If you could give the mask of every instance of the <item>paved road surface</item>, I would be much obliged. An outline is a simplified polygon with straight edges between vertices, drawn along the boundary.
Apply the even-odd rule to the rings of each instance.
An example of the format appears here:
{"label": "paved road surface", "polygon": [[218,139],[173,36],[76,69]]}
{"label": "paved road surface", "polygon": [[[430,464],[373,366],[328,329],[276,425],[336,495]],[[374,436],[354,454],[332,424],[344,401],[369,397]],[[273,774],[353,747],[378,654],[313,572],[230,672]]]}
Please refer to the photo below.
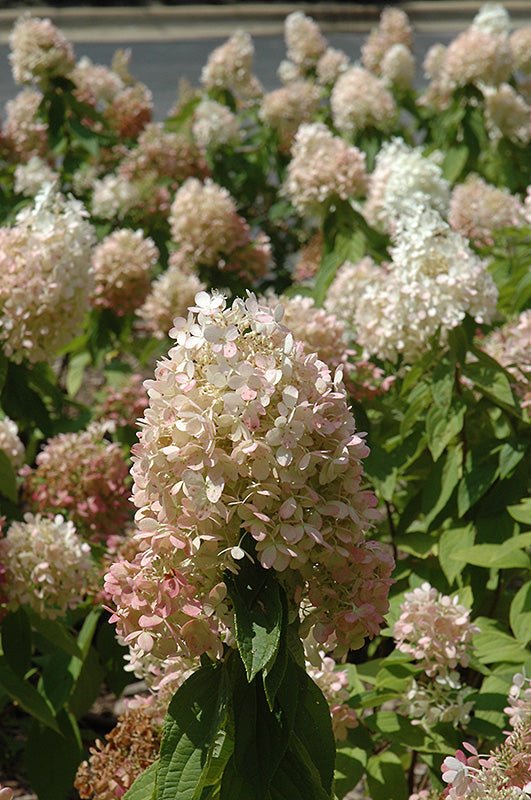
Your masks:
{"label": "paved road surface", "polygon": [[[155,106],[155,118],[162,119],[176,99],[179,80],[184,77],[194,84],[198,83],[201,69],[212,49],[222,43],[222,38],[195,41],[161,42],[135,42],[130,45],[122,43],[75,43],[76,56],[87,55],[95,62],[109,64],[113,53],[118,48],[130,47],[132,51],[132,72],[153,91]],[[278,87],[276,72],[279,63],[285,55],[285,48],[282,36],[255,36],[256,55],[255,60],[257,75],[268,90]],[[329,33],[327,37],[331,45],[343,49],[354,60],[359,57],[361,43],[367,38],[365,33]],[[16,93],[17,89],[13,82],[7,57],[8,45],[0,45],[0,108]],[[446,44],[452,37],[449,33],[417,33],[415,40],[415,52],[418,62],[419,81],[422,82],[421,67],[423,56],[433,43],[440,41]]]}

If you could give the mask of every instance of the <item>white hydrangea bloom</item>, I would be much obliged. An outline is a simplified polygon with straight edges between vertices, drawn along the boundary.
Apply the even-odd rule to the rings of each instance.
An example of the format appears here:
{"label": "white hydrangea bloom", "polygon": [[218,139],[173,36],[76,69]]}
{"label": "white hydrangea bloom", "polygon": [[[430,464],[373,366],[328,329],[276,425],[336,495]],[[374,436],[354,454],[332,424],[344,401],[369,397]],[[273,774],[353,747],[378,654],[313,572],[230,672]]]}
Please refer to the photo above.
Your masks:
{"label": "white hydrangea bloom", "polygon": [[8,417],[0,418],[0,449],[7,457],[15,469],[19,468],[24,463],[25,453],[25,448],[18,435],[18,428],[15,422]]}
{"label": "white hydrangea bloom", "polygon": [[241,136],[238,118],[232,113],[228,107],[212,100],[204,99],[195,110],[192,128],[193,135],[196,142],[201,148],[217,147],[238,141]]}
{"label": "white hydrangea bloom", "polygon": [[68,609],[76,607],[86,595],[91,578],[96,577],[89,544],[84,542],[71,521],[67,521],[60,515],[53,517],[44,517],[40,515],[25,514],[23,522],[13,522],[4,539],[0,540],[0,558],[6,569],[4,588],[8,598],[8,605],[15,608],[21,605],[28,605],[42,617],[52,619],[63,616]]}
{"label": "white hydrangea bloom", "polygon": [[396,245],[391,249],[392,261],[388,274],[383,273],[381,279],[368,284],[360,301],[355,322],[358,343],[369,353],[395,362],[400,355],[408,362],[413,361],[429,347],[432,338],[439,331],[440,342],[444,342],[449,330],[459,325],[468,313],[479,323],[490,322],[496,308],[497,290],[484,262],[479,259],[462,236],[451,229],[434,209],[418,207],[415,211],[401,220],[396,235]]}
{"label": "white hydrangea bloom", "polygon": [[411,207],[422,206],[430,206],[443,215],[447,213],[450,197],[450,186],[444,177],[440,166],[441,154],[437,151],[424,158],[421,147],[410,148],[402,139],[397,137],[384,144],[377,156],[374,172],[370,175],[368,196],[364,213],[371,224],[380,226],[389,231],[393,230],[396,219]]}
{"label": "white hydrangea bloom", "polygon": [[137,186],[124,176],[120,175],[109,174],[102,178],[94,181],[92,201],[92,211],[95,216],[104,219],[123,219],[134,206],[140,202],[140,192]]}
{"label": "white hydrangea bloom", "polygon": [[502,4],[491,2],[483,4],[473,20],[472,27],[483,32],[498,35],[503,34],[508,35],[511,27],[511,23],[509,14]]}
{"label": "white hydrangea bloom", "polygon": [[2,274],[0,289],[0,335],[6,355],[14,361],[28,360],[32,362],[48,360],[74,337],[81,326],[88,303],[92,283],[91,262],[91,249],[95,239],[94,229],[87,219],[88,213],[82,204],[73,198],[66,199],[49,184],[36,198],[33,204],[19,212],[14,227],[0,229],[0,267]]}
{"label": "white hydrangea bloom", "polygon": [[33,197],[43,188],[46,183],[53,183],[58,179],[58,175],[49,165],[46,161],[38,156],[34,156],[25,164],[18,164],[15,170],[15,192],[29,197]]}
{"label": "white hydrangea bloom", "polygon": [[381,64],[381,75],[383,80],[387,83],[400,89],[406,89],[411,87],[413,83],[415,74],[415,59],[410,49],[402,43],[397,43],[387,50],[383,57]]}
{"label": "white hydrangea bloom", "polygon": [[306,68],[314,66],[326,49],[327,44],[316,22],[310,17],[299,11],[287,15],[284,28],[288,59],[300,67]]}

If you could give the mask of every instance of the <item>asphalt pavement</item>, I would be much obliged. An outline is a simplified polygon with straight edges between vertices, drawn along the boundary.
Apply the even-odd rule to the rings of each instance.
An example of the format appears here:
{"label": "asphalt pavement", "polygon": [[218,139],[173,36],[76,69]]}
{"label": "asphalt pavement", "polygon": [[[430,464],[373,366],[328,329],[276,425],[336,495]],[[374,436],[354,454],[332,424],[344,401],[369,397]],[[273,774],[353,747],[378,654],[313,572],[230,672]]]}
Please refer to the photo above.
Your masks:
{"label": "asphalt pavement", "polygon": [[[163,119],[176,100],[180,79],[185,78],[196,86],[199,82],[201,70],[211,51],[224,41],[225,37],[196,40],[172,41],[126,41],[98,43],[92,42],[75,42],[76,57],[86,55],[96,63],[110,64],[116,48],[130,48],[132,52],[132,73],[151,89],[154,97],[155,119]],[[255,60],[255,71],[267,90],[275,89],[279,84],[276,73],[279,63],[285,56],[285,47],[282,35],[259,35],[254,38],[256,51]],[[353,61],[359,58],[361,45],[366,37],[366,33],[339,32],[326,34],[331,46],[343,49]],[[8,46],[3,43],[0,47],[0,108],[17,93],[18,89],[13,82],[8,59]],[[415,37],[415,53],[418,65],[418,81],[422,84],[422,60],[429,47],[439,40],[445,44],[453,37],[450,32],[438,33],[417,33]]]}

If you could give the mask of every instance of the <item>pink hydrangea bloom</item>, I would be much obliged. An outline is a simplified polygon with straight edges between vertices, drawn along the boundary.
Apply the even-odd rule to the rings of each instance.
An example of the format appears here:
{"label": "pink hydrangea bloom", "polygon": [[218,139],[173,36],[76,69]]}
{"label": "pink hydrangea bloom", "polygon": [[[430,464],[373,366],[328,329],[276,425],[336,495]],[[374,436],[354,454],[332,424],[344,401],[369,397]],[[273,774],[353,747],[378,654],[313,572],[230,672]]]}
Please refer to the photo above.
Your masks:
{"label": "pink hydrangea bloom", "polygon": [[346,53],[336,48],[328,47],[318,60],[316,68],[316,75],[318,83],[324,86],[332,86],[341,74],[347,70],[349,66],[349,59]]}
{"label": "pink hydrangea bloom", "polygon": [[504,137],[517,144],[528,144],[531,140],[531,107],[524,97],[508,83],[503,83],[496,88],[488,87],[484,89],[485,97],[485,116],[487,129],[491,138],[496,141]]}
{"label": "pink hydrangea bloom", "polygon": [[93,250],[92,265],[94,276],[94,288],[92,296],[92,303],[95,308],[111,308],[119,317],[132,312],[144,302],[150,287],[150,272],[157,262],[159,251],[150,237],[144,237],[141,230],[120,229],[114,232],[101,241],[99,245]]}
{"label": "pink hydrangea bloom", "polygon": [[98,410],[98,417],[104,420],[109,420],[118,426],[135,426],[138,418],[142,416],[148,404],[147,393],[143,385],[144,379],[142,375],[133,372],[120,386],[106,386]]}
{"label": "pink hydrangea bloom", "polygon": [[470,27],[451,42],[446,50],[443,71],[446,80],[457,87],[480,82],[490,85],[496,86],[508,79],[512,70],[512,60],[509,42],[506,36],[482,31],[474,27]]}
{"label": "pink hydrangea bloom", "polygon": [[16,95],[14,99],[7,102],[5,107],[6,117],[2,133],[8,146],[21,161],[26,162],[34,156],[45,157],[48,149],[48,136],[46,123],[38,117],[37,112],[42,99],[42,93],[32,89],[25,89]]}
{"label": "pink hydrangea bloom", "polygon": [[50,439],[37,456],[35,469],[25,471],[25,495],[30,509],[41,512],[66,511],[77,527],[95,540],[103,540],[108,536],[121,531],[130,517],[130,495],[127,465],[119,445],[104,439],[105,425],[94,423],[87,430],[77,433],[61,434]]}
{"label": "pink hydrangea bloom", "polygon": [[511,725],[514,729],[520,724],[526,723],[531,726],[531,680],[521,673],[514,674],[512,685],[509,692],[508,699],[509,704],[504,710],[508,717]]}
{"label": "pink hydrangea bloom", "polygon": [[400,608],[400,616],[395,624],[393,634],[398,650],[411,656],[420,663],[426,674],[430,676],[445,675],[459,665],[467,666],[472,650],[472,638],[480,630],[470,622],[470,611],[460,604],[457,597],[451,598],[438,592],[426,582],[419,587],[405,594],[404,600]]}
{"label": "pink hydrangea bloom", "polygon": [[288,151],[299,126],[305,122],[311,122],[319,107],[321,95],[321,90],[310,81],[300,80],[295,80],[287,85],[264,95],[259,113],[260,119],[269,126],[277,133],[280,149],[284,152]]}
{"label": "pink hydrangea bloom", "polygon": [[78,99],[91,105],[97,106],[101,105],[105,106],[113,101],[117,94],[123,89],[125,85],[121,77],[107,66],[93,63],[86,55],[77,62],[69,78],[76,84],[76,95]]}
{"label": "pink hydrangea bloom", "polygon": [[153,123],[146,126],[139,136],[134,148],[127,152],[119,168],[119,174],[130,180],[141,183],[150,175],[154,181],[162,180],[170,182],[175,189],[189,177],[194,176],[204,176],[207,171],[206,165],[196,146],[183,134],[164,130],[161,123]]}
{"label": "pink hydrangea bloom", "polygon": [[121,138],[136,138],[145,127],[151,122],[153,109],[153,100],[151,91],[142,83],[136,83],[131,86],[126,86],[114,96],[111,103],[105,108],[104,115],[110,126]]}
{"label": "pink hydrangea bloom", "polygon": [[365,166],[365,155],[356,147],[350,145],[342,139],[333,135],[323,123],[302,124],[296,133],[292,149],[292,158],[289,164],[283,190],[300,213],[319,213],[325,202],[337,197],[344,200],[366,193],[367,177]]}
{"label": "pink hydrangea bloom", "polygon": [[338,669],[334,660],[323,651],[313,648],[311,660],[306,659],[306,669],[311,678],[320,688],[329,704],[334,735],[337,741],[344,741],[347,737],[349,729],[357,728],[359,722],[355,709],[348,706],[349,694],[349,681],[347,671]]}
{"label": "pink hydrangea bloom", "polygon": [[531,405],[531,349],[529,344],[531,340],[531,310],[526,310],[513,320],[508,322],[488,335],[481,344],[482,349],[506,368],[514,378],[513,388],[519,396],[524,407]]}
{"label": "pink hydrangea bloom", "polygon": [[527,74],[531,73],[531,26],[527,25],[513,32],[509,40],[515,68]]}
{"label": "pink hydrangea bloom", "polygon": [[339,653],[362,644],[365,637],[375,635],[385,613],[393,561],[385,545],[363,540],[375,516],[375,496],[363,484],[362,459],[369,453],[363,437],[356,432],[339,373],[333,379],[327,366],[314,355],[306,355],[269,307],[260,305],[252,295],[227,307],[223,296],[199,293],[188,319],[177,320],[170,334],[177,342],[155,370],[155,380],[147,383],[150,402],[133,455],[134,496],[140,553],[135,561],[112,569],[108,580],[120,636],[164,657],[174,654],[219,653],[221,641],[231,642],[232,613],[223,582],[225,570],[238,571],[240,559],[245,557],[244,540],[252,541],[262,568],[275,570],[301,615],[303,633]]}
{"label": "pink hydrangea bloom", "polygon": [[492,233],[500,228],[521,226],[525,221],[524,208],[518,197],[511,195],[508,190],[490,185],[478,176],[470,175],[463,184],[459,184],[454,187],[451,198],[448,220],[453,228],[468,238],[477,245],[493,245]]}

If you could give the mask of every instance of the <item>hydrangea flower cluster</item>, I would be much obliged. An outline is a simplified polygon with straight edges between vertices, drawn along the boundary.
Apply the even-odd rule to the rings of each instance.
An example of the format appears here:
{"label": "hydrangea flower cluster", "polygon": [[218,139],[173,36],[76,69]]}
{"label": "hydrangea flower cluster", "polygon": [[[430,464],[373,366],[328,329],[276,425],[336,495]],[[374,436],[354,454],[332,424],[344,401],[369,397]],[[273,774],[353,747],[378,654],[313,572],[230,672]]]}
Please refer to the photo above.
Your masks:
{"label": "hydrangea flower cluster", "polygon": [[488,335],[482,343],[482,349],[506,368],[514,378],[514,389],[519,396],[523,407],[531,406],[531,354],[529,344],[531,337],[531,310],[525,310],[516,319],[508,322]]}
{"label": "hydrangea flower cluster", "polygon": [[292,149],[292,159],[289,164],[283,191],[291,200],[296,209],[302,214],[309,213],[318,214],[324,203],[335,198],[346,199],[364,194],[367,186],[367,175],[365,169],[365,155],[356,147],[348,145],[344,140],[333,135],[323,123],[301,124],[296,134]]}
{"label": "hydrangea flower cluster", "polygon": [[511,34],[509,41],[513,60],[514,68],[527,74],[531,73],[531,26],[528,25],[518,29]]}
{"label": "hydrangea flower cluster", "polygon": [[316,306],[313,298],[297,295],[279,298],[273,294],[267,294],[263,301],[274,310],[281,303],[283,310],[282,322],[290,331],[293,335],[294,339],[302,344],[305,353],[309,354],[314,353],[331,368],[335,368],[347,360],[347,337],[345,325],[334,315]]}
{"label": "hydrangea flower cluster", "polygon": [[350,62],[346,53],[336,48],[328,47],[318,60],[316,67],[316,74],[317,82],[323,86],[333,86],[339,76],[348,69]]}
{"label": "hydrangea flower cluster", "polygon": [[452,598],[441,593],[427,583],[406,593],[400,608],[400,616],[394,626],[393,634],[397,648],[401,652],[411,656],[417,661],[429,677],[446,676],[459,665],[467,667],[472,650],[472,638],[480,630],[470,622],[470,611],[460,604],[457,597]]}
{"label": "hydrangea flower cluster", "polygon": [[147,394],[143,385],[144,379],[142,375],[133,372],[119,387],[106,386],[98,410],[98,417],[112,422],[118,427],[135,426],[138,418],[142,416],[148,404]]}
{"label": "hydrangea flower cluster", "polygon": [[253,241],[248,223],[237,212],[235,202],[229,192],[209,179],[203,184],[198,179],[189,178],[176,194],[170,213],[170,223],[173,240],[179,247],[177,258],[182,262],[187,260],[198,267],[215,267],[221,271],[238,273],[242,279],[251,283],[264,276],[268,269],[271,258],[270,240],[263,234],[258,234]]}
{"label": "hydrangea flower cluster", "polygon": [[442,778],[449,788],[445,796],[449,800],[525,800],[531,793],[531,726],[527,723],[519,726],[507,735],[505,741],[489,753],[484,755],[478,753],[477,749],[466,741],[463,745],[465,751],[459,749],[454,756],[446,757],[442,765]]}
{"label": "hydrangea flower cluster", "polygon": [[338,374],[333,382],[328,368],[313,355],[308,356],[279,321],[281,314],[259,304],[252,295],[227,307],[223,296],[199,293],[188,320],[177,320],[171,334],[177,343],[156,367],[155,380],[147,383],[150,402],[134,453],[133,478],[140,550],[134,561],[115,563],[106,579],[106,589],[116,608],[114,616],[120,637],[157,656],[220,654],[222,640],[230,642],[231,608],[223,581],[224,570],[236,571],[248,547],[264,569],[274,569],[303,617],[302,633],[339,652],[361,645],[365,637],[376,633],[386,607],[393,561],[385,545],[363,540],[374,516],[375,496],[363,486],[362,459],[369,453],[362,436],[357,433]]}
{"label": "hydrangea flower cluster", "polygon": [[528,144],[531,140],[531,107],[524,97],[519,93],[509,83],[503,83],[496,88],[487,87],[483,89],[485,96],[485,114],[487,129],[491,138],[496,141],[504,137],[517,144]]}
{"label": "hydrangea flower cluster", "polygon": [[334,86],[331,96],[331,108],[334,125],[341,133],[351,135],[371,128],[388,133],[392,128],[397,118],[397,108],[393,97],[383,81],[361,66],[353,66],[340,76]]}
{"label": "hydrangea flower cluster", "polygon": [[412,208],[420,205],[434,208],[444,216],[448,210],[450,195],[450,187],[448,182],[443,176],[440,164],[443,155],[435,151],[425,158],[420,147],[410,147],[398,136],[389,141],[383,144],[376,157],[375,168],[370,177],[368,195],[364,210],[364,214],[369,222],[390,232],[395,230],[397,219]]}
{"label": "hydrangea flower cluster", "polygon": [[141,230],[120,229],[105,237],[93,251],[92,262],[95,283],[91,302],[95,308],[110,308],[119,316],[131,313],[145,302],[150,286],[150,272],[157,262],[159,251],[150,237],[144,237]]}
{"label": "hydrangea flower cluster", "polygon": [[131,210],[140,203],[141,197],[140,189],[124,175],[110,173],[100,179],[94,180],[91,207],[94,215],[102,219],[124,219]]}
{"label": "hydrangea flower cluster", "polygon": [[474,18],[471,27],[478,30],[491,34],[508,35],[510,30],[510,17],[503,5],[493,2],[488,2],[483,4]]}
{"label": "hydrangea flower cluster", "polygon": [[152,284],[151,289],[144,303],[138,310],[137,314],[141,322],[141,326],[157,338],[162,339],[166,337],[173,326],[174,319],[187,313],[187,309],[193,302],[196,294],[206,288],[197,275],[176,253],[171,255],[168,269],[159,276]]}
{"label": "hydrangea flower cluster", "polygon": [[17,94],[15,98],[6,103],[5,112],[6,116],[2,132],[8,147],[12,148],[18,159],[22,162],[26,162],[33,156],[38,156],[42,158],[47,154],[48,142],[46,123],[38,118],[38,109],[42,99],[42,94],[38,91],[31,89],[25,89]]}
{"label": "hydrangea flower cluster", "polygon": [[9,57],[15,82],[21,84],[37,84],[44,83],[51,78],[67,75],[72,69],[74,65],[74,53],[71,45],[64,36],[52,23],[49,19],[42,19],[25,15],[16,22],[9,37],[9,42],[11,50]]}
{"label": "hydrangea flower cluster", "polygon": [[250,35],[242,30],[237,30],[224,44],[212,51],[202,71],[201,82],[207,90],[219,89],[229,91],[237,98],[246,101],[258,97],[262,91],[260,83],[252,72],[254,56],[254,46]]}
{"label": "hydrangea flower cluster", "polygon": [[388,7],[383,10],[377,27],[373,29],[362,47],[362,62],[365,68],[377,75],[382,74],[383,62],[387,53],[396,45],[401,45],[410,50],[412,45],[412,29],[407,15],[403,10],[393,7]]}
{"label": "hydrangea flower cluster", "polygon": [[185,136],[181,133],[165,131],[161,123],[153,123],[146,126],[139,136],[135,146],[126,155],[119,167],[119,174],[138,184],[153,182],[160,180],[169,181],[175,189],[190,176],[203,176],[207,171],[205,163],[196,146]]}
{"label": "hydrangea flower cluster", "polygon": [[487,183],[479,176],[470,175],[465,182],[454,187],[451,198],[448,219],[451,226],[479,246],[493,244],[492,233],[499,229],[512,226],[516,227],[525,223],[525,210],[518,197],[514,196],[505,188],[498,188]]}
{"label": "hydrangea flower cluster", "polygon": [[316,22],[310,17],[299,11],[295,11],[287,16],[284,25],[284,33],[287,50],[287,56],[289,60],[303,71],[315,66],[318,60],[326,50],[327,44]]}
{"label": "hydrangea flower cluster", "polygon": [[82,540],[73,523],[65,520],[62,516],[47,517],[27,513],[23,522],[13,522],[4,538],[0,539],[0,558],[6,571],[4,590],[7,595],[8,607],[13,608],[26,604],[44,618],[53,619],[64,615],[68,609],[76,607],[84,598],[95,575],[90,546]]}
{"label": "hydrangea flower cluster", "polygon": [[27,359],[32,362],[43,361],[52,358],[59,348],[67,344],[80,328],[87,308],[91,282],[90,253],[95,238],[93,226],[85,219],[88,215],[81,203],[72,198],[66,199],[49,184],[36,198],[33,204],[18,213],[14,227],[0,229],[0,264],[3,277],[0,289],[0,340],[7,356],[17,362]]}
{"label": "hydrangea flower cluster", "polygon": [[285,86],[264,95],[259,112],[260,119],[272,128],[277,134],[281,151],[285,152],[290,149],[293,139],[300,125],[305,122],[311,122],[320,104],[321,90],[310,81],[300,80],[295,80]]}
{"label": "hydrangea flower cluster", "polygon": [[531,725],[531,680],[521,673],[518,673],[513,676],[513,680],[508,697],[509,706],[504,709],[509,718],[510,725],[515,728],[520,724],[524,724]]}
{"label": "hydrangea flower cluster", "polygon": [[446,675],[436,675],[433,680],[412,680],[405,694],[401,707],[402,713],[410,720],[412,725],[419,725],[427,731],[440,723],[450,723],[456,728],[466,726],[470,721],[475,701],[467,699],[473,693],[469,686],[461,686],[458,672],[451,672]]}
{"label": "hydrangea flower cluster", "polygon": [[76,64],[69,77],[76,85],[76,95],[79,100],[97,107],[111,103],[119,92],[124,89],[124,83],[120,76],[113,70],[104,65],[95,64],[85,55]]}
{"label": "hydrangea flower cluster", "polygon": [[136,138],[151,121],[153,112],[153,99],[151,91],[143,84],[138,82],[130,86],[126,86],[116,94],[109,105],[105,108],[104,115],[111,128],[122,138]]}
{"label": "hydrangea flower cluster", "polygon": [[103,438],[109,425],[94,423],[86,431],[58,435],[48,440],[45,446],[36,457],[36,468],[25,472],[25,493],[28,504],[33,510],[41,512],[66,511],[78,528],[95,540],[102,540],[122,529],[130,516],[128,470],[120,446]]}
{"label": "hydrangea flower cluster", "polygon": [[25,448],[18,434],[18,427],[15,422],[8,417],[4,417],[0,419],[0,451],[2,451],[15,469],[21,467],[24,462],[25,456]]}
{"label": "hydrangea flower cluster", "polygon": [[240,125],[238,119],[227,106],[212,100],[204,99],[198,105],[194,113],[192,128],[193,136],[198,146],[204,150],[215,149],[225,145],[238,143],[241,137]]}
{"label": "hydrangea flower cluster", "polygon": [[445,341],[449,331],[461,323],[467,313],[479,323],[491,321],[496,308],[497,290],[484,262],[471,250],[466,240],[459,234],[451,230],[435,210],[420,207],[401,220],[395,246],[391,249],[392,261],[388,269],[381,268],[375,280],[366,287],[361,297],[356,299],[355,329],[358,343],[369,353],[395,362],[400,355],[408,364],[425,351],[437,333],[441,344]]}
{"label": "hydrangea flower cluster", "polygon": [[452,89],[469,85],[487,84],[493,86],[497,86],[508,79],[512,70],[512,55],[507,35],[486,32],[476,27],[471,27],[454,39],[448,46],[445,52],[443,65],[439,75],[438,80],[449,85]]}
{"label": "hydrangea flower cluster", "polygon": [[18,164],[15,170],[15,191],[28,197],[35,197],[46,183],[54,183],[58,178],[58,174],[50,167],[48,163],[38,156],[32,156],[28,162]]}
{"label": "hydrangea flower cluster", "polygon": [[356,263],[347,261],[339,268],[328,290],[324,306],[328,312],[336,315],[345,325],[351,334],[356,329],[356,316],[363,302],[363,293],[368,285],[379,279],[383,268],[377,265],[370,256],[366,256]]}
{"label": "hydrangea flower cluster", "polygon": [[156,705],[129,709],[119,717],[117,724],[105,738],[105,743],[98,739],[90,750],[90,758],[79,766],[74,784],[82,800],[113,800],[123,797],[139,775],[147,769],[158,757],[162,736],[162,727],[164,711]]}
{"label": "hydrangea flower cluster", "polygon": [[415,73],[415,59],[410,49],[403,44],[399,43],[393,45],[390,49],[386,51],[381,63],[381,76],[385,83],[400,90],[404,90],[410,88],[413,84]]}

